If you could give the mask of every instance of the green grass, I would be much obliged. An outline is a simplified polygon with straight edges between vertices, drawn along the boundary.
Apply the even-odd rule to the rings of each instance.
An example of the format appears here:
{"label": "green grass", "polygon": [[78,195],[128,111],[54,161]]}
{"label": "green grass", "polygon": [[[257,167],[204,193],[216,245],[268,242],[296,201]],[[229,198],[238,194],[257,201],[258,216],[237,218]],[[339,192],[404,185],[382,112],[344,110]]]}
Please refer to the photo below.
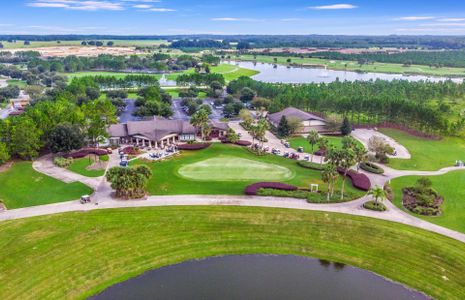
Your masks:
{"label": "green grass", "polygon": [[107,210],[71,213],[10,221],[0,223],[0,274],[3,279],[0,288],[0,299],[83,299],[108,287],[149,270],[189,260],[221,255],[258,254],[296,255],[319,258],[351,265],[371,271],[424,292],[437,299],[465,299],[463,283],[465,276],[465,244],[443,236],[400,224],[368,218],[321,212],[249,207],[202,207],[167,207]]}
{"label": "green grass", "polygon": [[[89,159],[89,157],[86,157],[78,159],[74,159],[72,164],[67,169],[75,173],[88,177],[99,177],[104,175],[105,171],[105,169],[88,170],[87,168],[92,165],[93,161],[93,158]],[[101,160],[104,161],[106,160]]]}
{"label": "green grass", "polygon": [[[255,165],[260,164],[270,164],[290,170],[292,175],[282,182],[302,187],[309,188],[311,183],[315,183],[320,185],[320,190],[326,191],[326,184],[322,181],[320,172],[303,168],[297,165],[296,161],[272,155],[260,156],[256,156],[246,149],[242,147],[222,144],[214,144],[205,150],[197,151],[185,151],[179,156],[160,162],[146,163],[152,169],[153,175],[148,184],[149,194],[158,195],[193,194],[206,195],[242,195],[246,186],[259,181],[266,181],[268,175],[264,174],[261,179],[258,175],[253,180],[245,178],[239,178],[235,181],[227,180],[220,181],[216,180],[195,180],[187,179],[179,174],[179,170],[193,164],[200,163],[213,158],[228,156],[237,160],[243,159],[254,162]],[[244,166],[235,166],[233,171],[228,167],[224,167],[222,176],[228,176],[227,173],[232,172],[241,173]],[[346,186],[349,192],[356,197],[362,196],[364,193],[354,189],[348,180]],[[217,174],[222,171],[216,167],[212,174]],[[337,187],[341,187],[341,182],[338,182]],[[139,161],[135,164],[146,162]]]}
{"label": "green grass", "polygon": [[11,86],[16,86],[22,89],[24,89],[27,85],[26,81],[13,79],[11,80],[7,80],[7,84]]}
{"label": "green grass", "polygon": [[431,140],[415,137],[399,130],[389,129],[380,129],[381,132],[393,138],[408,149],[412,157],[408,160],[400,159],[390,159],[389,166],[396,169],[407,170],[427,170],[432,171],[447,167],[453,166],[456,160],[461,160],[465,161],[465,140],[461,138],[451,137],[445,137],[440,140]]}
{"label": "green grass", "polygon": [[[292,148],[297,150],[300,146],[304,148],[304,152],[309,153],[313,152],[312,151],[311,146],[305,137],[293,137],[288,140]],[[329,140],[329,145],[334,147],[341,148],[342,146],[342,137],[329,136],[325,136],[325,138]],[[314,145],[314,151],[315,151],[319,150],[318,145]],[[358,144],[362,145],[362,144],[357,141]]]}
{"label": "green grass", "polygon": [[[278,59],[277,64],[288,65],[287,60],[289,58],[291,59],[291,63],[298,64],[304,64],[326,66],[328,69],[367,72],[385,73],[406,74],[433,75],[431,76],[456,76],[461,77],[465,76],[465,68],[453,68],[447,67],[437,68],[424,65],[412,65],[408,67],[404,67],[402,64],[384,63],[374,63],[360,66],[356,61],[333,60],[314,58],[306,58],[302,59],[299,57],[277,57]],[[257,55],[256,62],[270,63],[274,63],[274,56]],[[248,61],[255,61],[253,55],[242,55],[237,58],[233,56],[233,59]]]}
{"label": "green grass", "polygon": [[221,155],[219,156],[183,166],[177,171],[181,176],[187,179],[205,181],[227,181],[250,180],[275,181],[286,180],[292,178],[293,174],[289,169],[275,164],[271,164],[227,155]]}
{"label": "green grass", "polygon": [[31,162],[17,162],[9,169],[0,173],[0,200],[4,202],[8,209],[18,208],[67,201],[77,199],[82,195],[92,193],[92,189],[80,183],[72,183],[68,184],[37,172],[32,167]]}
{"label": "green grass", "polygon": [[[58,44],[57,41],[32,41],[30,45],[24,45],[24,41],[19,40],[15,43],[3,42],[5,49],[15,49],[19,48],[24,49],[30,49],[46,47],[71,46],[81,46],[81,40],[77,41],[62,41]],[[142,46],[140,47],[149,46],[158,46],[162,44],[168,44],[168,42],[164,40],[112,40],[114,43],[114,47],[131,47]],[[110,40],[98,40],[103,41],[105,45]]]}
{"label": "green grass", "polygon": [[[465,233],[465,190],[464,186],[465,180],[465,171],[457,171],[439,176],[427,176],[432,180],[434,189],[440,193],[444,198],[444,202],[442,206],[443,213],[439,216],[433,217],[420,216],[412,213],[412,215],[419,217],[433,223],[455,230]],[[391,182],[395,195],[394,203],[399,207],[410,213],[410,212],[402,207],[402,188],[410,186],[414,186],[419,176],[408,176],[406,177],[396,178]]]}

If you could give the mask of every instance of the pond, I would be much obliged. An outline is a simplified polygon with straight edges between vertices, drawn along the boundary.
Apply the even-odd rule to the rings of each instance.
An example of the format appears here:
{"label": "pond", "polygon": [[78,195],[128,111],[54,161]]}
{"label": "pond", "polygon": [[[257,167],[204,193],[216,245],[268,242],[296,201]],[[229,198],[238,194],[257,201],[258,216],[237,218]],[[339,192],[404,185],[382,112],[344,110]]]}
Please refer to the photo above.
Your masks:
{"label": "pond", "polygon": [[367,271],[360,269],[330,262],[302,257],[290,256],[246,255],[236,256],[214,257],[202,260],[191,261],[150,271],[140,276],[115,285],[90,299],[96,300],[139,299],[266,299],[317,299],[321,300],[330,299],[375,299],[379,300],[390,299],[428,299],[426,296]]}
{"label": "pond", "polygon": [[[260,73],[252,77],[253,79],[264,82],[275,83],[329,83],[337,80],[344,81],[366,81],[379,79],[391,81],[397,79],[412,81],[428,80],[434,82],[447,80],[449,78],[443,77],[433,77],[417,75],[390,74],[382,73],[365,73],[349,71],[326,70],[321,68],[307,68],[291,67],[280,65],[275,65],[267,63],[241,62],[226,62],[228,63],[236,65],[240,67],[259,71]],[[452,78],[451,80],[458,82],[462,82],[464,78]]]}

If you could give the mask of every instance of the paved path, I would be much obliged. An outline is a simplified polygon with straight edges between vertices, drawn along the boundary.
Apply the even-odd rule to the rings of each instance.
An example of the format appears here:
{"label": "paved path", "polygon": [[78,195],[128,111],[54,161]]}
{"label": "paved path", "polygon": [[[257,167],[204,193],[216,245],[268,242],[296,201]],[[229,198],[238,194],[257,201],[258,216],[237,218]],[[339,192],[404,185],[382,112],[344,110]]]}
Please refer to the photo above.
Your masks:
{"label": "paved path", "polygon": [[390,146],[394,148],[397,154],[396,154],[395,158],[402,159],[410,159],[411,157],[409,151],[402,145],[390,137],[372,129],[355,129],[351,134],[354,138],[358,140],[364,145],[367,150],[368,148],[368,142],[371,137],[375,136],[383,138]]}

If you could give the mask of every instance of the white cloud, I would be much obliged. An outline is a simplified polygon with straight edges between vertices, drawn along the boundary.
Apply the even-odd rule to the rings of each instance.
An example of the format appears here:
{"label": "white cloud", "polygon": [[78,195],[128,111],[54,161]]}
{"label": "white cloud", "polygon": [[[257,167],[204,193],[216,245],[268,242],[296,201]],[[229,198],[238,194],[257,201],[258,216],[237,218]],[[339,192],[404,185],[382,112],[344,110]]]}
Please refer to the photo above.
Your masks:
{"label": "white cloud", "polygon": [[334,10],[349,9],[353,9],[357,8],[357,6],[350,4],[334,4],[330,5],[314,6],[307,8],[314,10]]}
{"label": "white cloud", "polygon": [[215,21],[240,21],[242,20],[238,18],[224,17],[222,18],[213,18],[210,20]]}
{"label": "white cloud", "polygon": [[442,19],[437,19],[437,21],[442,22],[458,22],[465,21],[465,18],[440,18]]}
{"label": "white cloud", "polygon": [[401,17],[394,20],[408,21],[412,21],[427,20],[431,20],[437,18],[433,16],[407,16],[405,17]]}
{"label": "white cloud", "polygon": [[147,4],[139,4],[131,6],[134,8],[143,9],[147,9],[152,8],[152,6]]}
{"label": "white cloud", "polygon": [[256,22],[265,21],[262,19],[244,18],[226,17],[218,17],[216,18],[209,19],[212,21],[223,22]]}
{"label": "white cloud", "polygon": [[148,11],[157,12],[172,12],[176,11],[175,9],[165,8],[150,8],[152,9],[148,9]]}

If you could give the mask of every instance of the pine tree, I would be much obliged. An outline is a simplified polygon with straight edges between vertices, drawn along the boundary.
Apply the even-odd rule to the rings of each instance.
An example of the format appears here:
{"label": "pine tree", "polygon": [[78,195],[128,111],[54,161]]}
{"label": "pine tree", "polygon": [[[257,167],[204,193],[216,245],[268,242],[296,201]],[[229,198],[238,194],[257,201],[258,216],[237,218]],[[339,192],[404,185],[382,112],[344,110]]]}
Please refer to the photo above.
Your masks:
{"label": "pine tree", "polygon": [[352,131],[352,127],[350,123],[348,118],[346,117],[344,117],[343,123],[341,127],[341,131],[342,135],[346,136],[350,134]]}
{"label": "pine tree", "polygon": [[283,115],[279,123],[277,130],[280,137],[284,137],[288,136],[290,132],[290,127],[287,118],[284,116]]}

